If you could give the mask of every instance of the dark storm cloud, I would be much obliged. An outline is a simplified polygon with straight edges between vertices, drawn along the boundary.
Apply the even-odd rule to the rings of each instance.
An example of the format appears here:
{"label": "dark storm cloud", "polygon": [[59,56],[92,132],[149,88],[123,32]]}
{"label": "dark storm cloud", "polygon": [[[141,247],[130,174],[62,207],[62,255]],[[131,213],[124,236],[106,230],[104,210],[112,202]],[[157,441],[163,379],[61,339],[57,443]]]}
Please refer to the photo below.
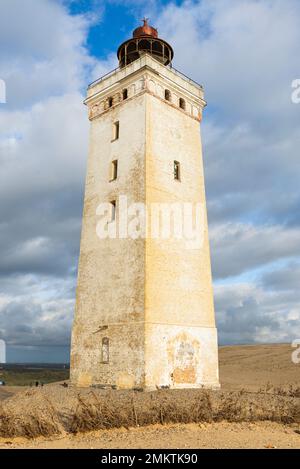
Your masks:
{"label": "dark storm cloud", "polygon": [[247,283],[241,284],[237,283],[232,285],[215,286],[215,305],[219,334],[219,339],[222,344],[257,343],[261,342],[264,343],[288,342],[299,337],[299,323],[300,319],[299,296],[297,290],[291,293],[279,292],[271,292]]}
{"label": "dark storm cloud", "polygon": [[47,304],[42,306],[33,302],[28,301],[26,305],[18,302],[12,302],[1,308],[1,323],[0,334],[1,338],[5,340],[11,345],[18,345],[27,346],[31,345],[38,346],[60,346],[68,344],[70,340],[70,329],[71,317],[70,310],[73,303],[66,302],[58,307],[54,314],[50,315]]}
{"label": "dark storm cloud", "polygon": [[72,190],[59,192],[53,191],[42,194],[37,198],[36,194],[25,197],[19,202],[8,200],[9,209],[5,208],[10,213],[1,217],[7,221],[0,225],[0,251],[2,255],[0,261],[0,276],[22,273],[38,273],[64,276],[75,271],[78,257],[82,208],[82,192],[79,187]]}
{"label": "dark storm cloud", "polygon": [[[280,328],[280,322],[272,316],[272,314],[262,313],[261,309],[257,301],[252,296],[244,299],[238,306],[232,306],[225,310],[222,314],[218,315],[218,322],[220,329],[219,335],[221,343],[240,343],[255,342],[256,334],[263,328],[268,328],[271,337],[273,333],[276,333]],[[216,309],[217,313],[222,306],[217,303]]]}

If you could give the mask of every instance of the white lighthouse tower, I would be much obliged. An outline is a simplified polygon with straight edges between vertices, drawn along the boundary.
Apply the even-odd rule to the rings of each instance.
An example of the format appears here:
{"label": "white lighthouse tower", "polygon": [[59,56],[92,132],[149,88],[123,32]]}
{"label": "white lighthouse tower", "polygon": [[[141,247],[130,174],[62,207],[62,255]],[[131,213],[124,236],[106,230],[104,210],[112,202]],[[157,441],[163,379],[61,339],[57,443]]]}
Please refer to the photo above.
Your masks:
{"label": "white lighthouse tower", "polygon": [[[157,31],[144,20],[144,25],[135,30],[132,38],[123,43],[118,50],[119,68],[89,85],[86,102],[91,123],[78,277],[76,308],[72,337],[71,366],[71,382],[79,386],[110,386],[118,388],[156,389],[161,387],[180,388],[219,387],[217,339],[214,311],[200,129],[203,109],[205,105],[203,88],[172,67],[173,50],[169,44],[158,37]],[[107,225],[108,232],[118,225],[121,217],[121,199],[126,198],[127,205],[137,204],[147,207],[195,206],[203,208],[204,215],[201,219],[201,243],[192,248],[180,237],[160,237],[148,235],[132,237],[123,234],[115,237],[99,237],[99,217],[103,204],[108,204],[111,208]]]}

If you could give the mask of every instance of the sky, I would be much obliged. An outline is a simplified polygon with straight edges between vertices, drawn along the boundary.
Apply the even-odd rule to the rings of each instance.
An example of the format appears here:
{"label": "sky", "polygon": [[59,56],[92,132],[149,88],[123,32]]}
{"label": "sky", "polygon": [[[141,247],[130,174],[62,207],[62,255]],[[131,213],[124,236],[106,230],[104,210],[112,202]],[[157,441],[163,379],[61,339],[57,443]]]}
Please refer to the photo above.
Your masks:
{"label": "sky", "polygon": [[300,0],[248,0],[148,1],[94,0],[0,0],[0,79],[5,80],[7,92],[6,104],[0,104],[0,338],[6,341],[8,362],[65,362],[69,360],[70,334],[74,308],[89,127],[86,110],[82,103],[88,84],[117,66],[116,49],[129,36],[145,15],[174,49],[174,66],[204,86],[207,105],[201,127],[203,148],[216,315],[220,344],[288,343],[300,337],[300,190],[299,186],[300,106],[291,101],[292,81],[300,77],[299,55],[300,41]]}

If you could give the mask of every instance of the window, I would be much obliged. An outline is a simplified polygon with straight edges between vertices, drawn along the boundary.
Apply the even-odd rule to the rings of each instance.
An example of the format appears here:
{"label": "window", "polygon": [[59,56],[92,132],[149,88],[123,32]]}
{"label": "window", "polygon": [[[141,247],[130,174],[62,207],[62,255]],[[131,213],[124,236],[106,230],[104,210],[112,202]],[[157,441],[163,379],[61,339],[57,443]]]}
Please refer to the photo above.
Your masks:
{"label": "window", "polygon": [[118,173],[118,160],[114,160],[113,162],[112,160],[111,166],[110,181],[113,181],[117,179]]}
{"label": "window", "polygon": [[119,139],[119,135],[120,127],[119,121],[118,121],[113,124],[113,141]]}
{"label": "window", "polygon": [[186,109],[186,107],[185,100],[182,98],[180,98],[179,101],[179,107],[184,110]]}
{"label": "window", "polygon": [[110,202],[111,206],[111,218],[110,216],[111,220],[109,221],[114,222],[116,219],[116,201],[114,200]]}
{"label": "window", "polygon": [[180,181],[180,163],[178,161],[174,161],[174,179]]}
{"label": "window", "polygon": [[171,101],[171,95],[170,91],[166,89],[165,92],[165,98],[167,101]]}
{"label": "window", "polygon": [[124,89],[122,93],[123,99],[124,100],[126,100],[128,97],[128,90],[126,89]]}
{"label": "window", "polygon": [[113,99],[111,96],[108,100],[108,104],[110,108],[111,107],[113,106]]}
{"label": "window", "polygon": [[101,360],[101,362],[104,364],[108,364],[109,362],[109,338],[105,337],[102,340]]}

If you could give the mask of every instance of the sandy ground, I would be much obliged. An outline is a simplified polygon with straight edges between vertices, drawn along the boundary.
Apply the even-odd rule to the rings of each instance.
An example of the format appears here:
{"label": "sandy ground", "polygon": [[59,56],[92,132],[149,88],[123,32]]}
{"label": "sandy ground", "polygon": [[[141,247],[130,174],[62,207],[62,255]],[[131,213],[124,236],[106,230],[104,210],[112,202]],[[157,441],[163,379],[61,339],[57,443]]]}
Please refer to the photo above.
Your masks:
{"label": "sandy ground", "polygon": [[[300,448],[300,425],[284,425],[269,422],[251,423],[222,423],[201,424],[157,425],[146,427],[125,429],[105,430],[72,436],[68,435],[62,438],[37,439],[29,441],[18,439],[10,440],[0,439],[0,448],[125,448],[169,448],[173,449],[192,448]],[[254,392],[269,385],[287,387],[291,385],[300,386],[300,365],[293,364],[291,360],[291,354],[293,350],[289,345],[264,345],[260,346],[220,347],[220,376],[222,388],[226,390],[244,389]],[[3,393],[16,393],[18,389],[0,388],[0,399],[6,397]]]}
{"label": "sandy ground", "polygon": [[8,398],[19,392],[20,392],[27,388],[25,387],[7,386],[3,387],[0,387],[0,401]]}
{"label": "sandy ground", "polygon": [[300,449],[300,433],[298,429],[269,422],[255,423],[236,423],[225,423],[202,424],[168,425],[164,426],[156,425],[142,428],[122,429],[92,432],[85,434],[57,439],[38,439],[31,441],[19,440],[0,440],[0,448],[5,449],[19,448],[34,449],[119,449],[154,448],[161,449],[216,448],[214,449],[239,448],[274,449],[278,448]]}
{"label": "sandy ground", "polygon": [[277,344],[279,345],[236,346],[220,347],[219,354],[220,378],[222,389],[227,390],[232,390],[245,389],[249,391],[257,391],[261,388],[270,384],[275,387],[279,386],[300,385],[300,364],[296,365],[292,362],[291,355],[294,350],[290,344]]}

